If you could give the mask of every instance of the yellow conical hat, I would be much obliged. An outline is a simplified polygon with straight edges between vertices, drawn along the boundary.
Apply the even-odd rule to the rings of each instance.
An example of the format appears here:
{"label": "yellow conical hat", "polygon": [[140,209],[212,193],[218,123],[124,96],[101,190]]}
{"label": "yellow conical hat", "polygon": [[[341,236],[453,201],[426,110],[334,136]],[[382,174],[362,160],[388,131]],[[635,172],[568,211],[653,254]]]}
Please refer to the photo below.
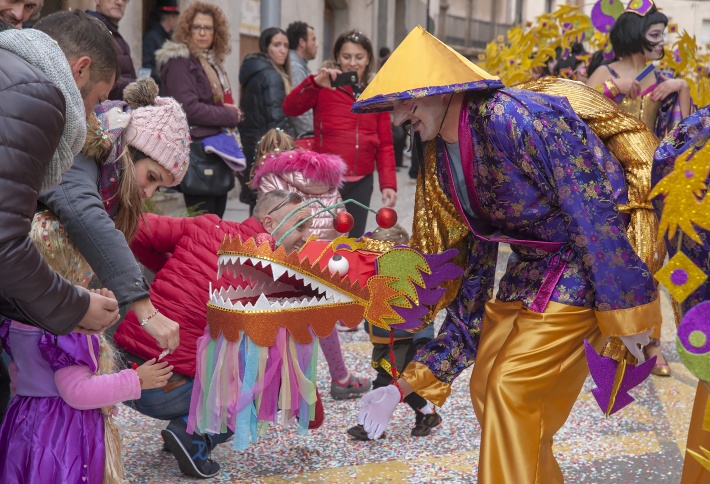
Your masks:
{"label": "yellow conical hat", "polygon": [[504,87],[498,77],[490,75],[419,26],[416,26],[394,51],[352,108],[352,112],[366,112],[391,110],[394,101],[455,92],[486,89],[496,89]]}

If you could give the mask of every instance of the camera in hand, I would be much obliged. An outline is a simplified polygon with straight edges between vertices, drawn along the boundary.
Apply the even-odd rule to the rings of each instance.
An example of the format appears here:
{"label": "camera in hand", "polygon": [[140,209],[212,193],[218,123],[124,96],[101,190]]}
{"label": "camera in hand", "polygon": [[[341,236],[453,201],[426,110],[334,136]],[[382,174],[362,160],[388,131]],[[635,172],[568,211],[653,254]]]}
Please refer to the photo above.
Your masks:
{"label": "camera in hand", "polygon": [[351,85],[349,86],[354,86],[358,84],[358,78],[357,71],[351,71],[345,72],[340,74],[336,76],[335,80],[331,82],[332,87],[346,86]]}

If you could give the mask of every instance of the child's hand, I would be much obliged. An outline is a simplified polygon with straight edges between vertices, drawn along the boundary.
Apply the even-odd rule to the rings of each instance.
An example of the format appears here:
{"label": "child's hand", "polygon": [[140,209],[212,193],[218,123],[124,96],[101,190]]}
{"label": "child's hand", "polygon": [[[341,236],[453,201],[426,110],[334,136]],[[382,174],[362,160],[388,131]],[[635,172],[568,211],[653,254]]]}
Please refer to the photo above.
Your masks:
{"label": "child's hand", "polygon": [[142,365],[135,370],[142,383],[141,385],[141,389],[148,389],[161,388],[165,386],[172,375],[173,366],[168,366],[168,362],[164,362],[156,363],[156,359],[153,358]]}

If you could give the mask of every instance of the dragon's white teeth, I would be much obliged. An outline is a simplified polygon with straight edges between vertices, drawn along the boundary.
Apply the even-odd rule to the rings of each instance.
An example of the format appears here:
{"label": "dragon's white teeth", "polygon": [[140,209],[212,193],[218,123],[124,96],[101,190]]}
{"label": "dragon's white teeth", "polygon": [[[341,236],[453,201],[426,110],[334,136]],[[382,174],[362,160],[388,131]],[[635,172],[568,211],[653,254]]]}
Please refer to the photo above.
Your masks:
{"label": "dragon's white teeth", "polygon": [[257,300],[253,307],[254,310],[267,310],[271,308],[271,306],[269,302],[267,297],[262,293],[258,299]]}
{"label": "dragon's white teeth", "polygon": [[[243,305],[241,301],[237,301],[233,306],[234,309],[239,310],[245,310],[245,306]],[[251,305],[247,305],[248,308]]]}
{"label": "dragon's white teeth", "polygon": [[278,280],[286,271],[286,268],[282,266],[275,264],[271,264],[272,272],[274,281]]}

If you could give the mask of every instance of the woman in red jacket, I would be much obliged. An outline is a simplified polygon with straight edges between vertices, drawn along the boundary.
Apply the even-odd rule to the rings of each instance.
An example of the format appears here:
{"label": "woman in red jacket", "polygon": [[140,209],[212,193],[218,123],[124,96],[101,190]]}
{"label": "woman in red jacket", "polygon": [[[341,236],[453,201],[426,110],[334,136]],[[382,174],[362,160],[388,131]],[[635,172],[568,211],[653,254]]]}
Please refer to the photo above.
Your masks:
{"label": "woman in red jacket", "polygon": [[[286,97],[283,104],[284,113],[288,116],[298,116],[313,108],[315,142],[313,148],[315,152],[336,154],[342,157],[348,167],[345,176],[346,182],[340,190],[343,200],[353,199],[369,206],[373,188],[373,173],[377,168],[383,205],[393,207],[396,202],[396,173],[390,116],[386,113],[355,114],[351,112],[352,105],[369,81],[374,58],[370,40],[356,29],[339,36],[334,45],[335,68],[322,67],[318,74],[309,76]],[[349,236],[358,237],[365,233],[368,211],[353,204],[347,207],[356,222]],[[357,71],[357,84],[333,87],[332,83],[339,73]]]}

